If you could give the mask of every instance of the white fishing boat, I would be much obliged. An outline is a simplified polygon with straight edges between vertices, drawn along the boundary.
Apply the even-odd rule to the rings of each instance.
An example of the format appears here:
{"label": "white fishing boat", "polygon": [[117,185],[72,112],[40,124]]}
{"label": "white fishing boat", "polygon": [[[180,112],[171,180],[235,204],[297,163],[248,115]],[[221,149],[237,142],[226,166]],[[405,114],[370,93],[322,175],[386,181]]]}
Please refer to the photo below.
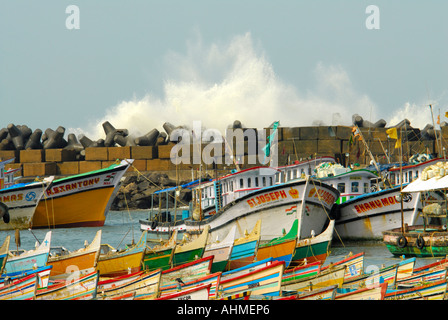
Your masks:
{"label": "white fishing boat", "polygon": [[[331,209],[339,195],[338,191],[330,186],[315,179],[307,178],[284,184],[275,184],[272,180],[272,185],[248,193],[228,203],[215,214],[206,219],[200,220],[186,219],[176,223],[158,223],[156,227],[152,228],[151,221],[145,220],[140,220],[141,228],[150,232],[167,233],[175,229],[179,232],[197,233],[209,224],[212,238],[218,237],[222,239],[228,234],[233,225],[237,226],[238,233],[243,236],[244,230],[252,230],[259,219],[263,220],[261,232],[261,241],[268,241],[282,235],[283,229],[290,229],[295,219],[299,219],[299,238],[308,238],[313,234],[318,234],[322,232],[328,220]],[[238,176],[231,181],[234,191],[240,182],[246,187],[249,182]]]}

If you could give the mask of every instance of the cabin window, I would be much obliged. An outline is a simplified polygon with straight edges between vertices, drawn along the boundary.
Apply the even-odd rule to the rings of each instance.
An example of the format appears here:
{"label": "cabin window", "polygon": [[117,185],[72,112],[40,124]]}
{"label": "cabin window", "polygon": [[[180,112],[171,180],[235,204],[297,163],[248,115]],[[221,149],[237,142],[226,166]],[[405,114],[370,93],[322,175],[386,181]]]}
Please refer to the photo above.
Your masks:
{"label": "cabin window", "polygon": [[365,182],[364,185],[364,193],[368,193],[369,191],[369,184]]}
{"label": "cabin window", "polygon": [[419,172],[417,171],[416,171],[415,177],[417,180],[419,176]]}
{"label": "cabin window", "polygon": [[359,192],[359,183],[357,182],[352,182],[351,185],[351,192]]}
{"label": "cabin window", "polygon": [[263,177],[262,180],[263,187],[267,186],[266,185],[266,177]]}
{"label": "cabin window", "polygon": [[251,178],[248,178],[247,183],[247,187],[250,188],[251,186]]}
{"label": "cabin window", "polygon": [[269,177],[269,181],[271,186],[273,185],[273,178],[271,177]]}
{"label": "cabin window", "polygon": [[[259,185],[258,177],[255,177],[255,187],[258,187]],[[278,177],[278,174],[275,176]]]}
{"label": "cabin window", "polygon": [[409,171],[408,176],[408,182],[411,182],[412,180],[412,171]]}
{"label": "cabin window", "polygon": [[298,171],[296,168],[294,171],[294,178],[297,178],[298,176]]}
{"label": "cabin window", "polygon": [[240,179],[240,188],[243,188],[244,184],[244,183],[243,179]]}
{"label": "cabin window", "polygon": [[230,184],[230,191],[233,192],[233,181],[232,181],[228,184]]}
{"label": "cabin window", "polygon": [[337,190],[341,193],[345,193],[345,183],[338,183],[337,188]]}

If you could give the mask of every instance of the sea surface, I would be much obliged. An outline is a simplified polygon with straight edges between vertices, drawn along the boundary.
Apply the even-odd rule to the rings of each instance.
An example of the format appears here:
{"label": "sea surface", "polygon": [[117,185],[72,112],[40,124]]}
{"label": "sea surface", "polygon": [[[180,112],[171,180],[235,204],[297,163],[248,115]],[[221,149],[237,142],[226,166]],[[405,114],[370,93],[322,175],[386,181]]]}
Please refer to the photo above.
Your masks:
{"label": "sea surface", "polygon": [[[63,246],[70,251],[73,251],[83,247],[86,240],[90,243],[98,230],[102,229],[102,239],[101,243],[106,243],[117,249],[123,249],[127,245],[138,241],[141,235],[139,220],[148,218],[148,211],[144,210],[137,211],[110,211],[107,216],[104,226],[100,227],[66,228],[26,230],[20,230],[20,245],[19,249],[29,250],[34,249],[37,240],[42,241],[49,230],[52,231],[51,247]],[[356,254],[356,253],[365,252],[364,265],[365,271],[373,271],[377,268],[394,264],[399,262],[403,258],[392,255],[381,241],[345,242],[338,239],[334,239],[330,250],[330,254],[325,261],[325,265],[342,259],[351,253]],[[11,236],[10,250],[17,249],[15,233],[14,229],[7,231],[0,231],[0,246],[7,235]],[[442,259],[440,258],[417,258],[416,268]],[[157,240],[155,236],[151,240]]]}

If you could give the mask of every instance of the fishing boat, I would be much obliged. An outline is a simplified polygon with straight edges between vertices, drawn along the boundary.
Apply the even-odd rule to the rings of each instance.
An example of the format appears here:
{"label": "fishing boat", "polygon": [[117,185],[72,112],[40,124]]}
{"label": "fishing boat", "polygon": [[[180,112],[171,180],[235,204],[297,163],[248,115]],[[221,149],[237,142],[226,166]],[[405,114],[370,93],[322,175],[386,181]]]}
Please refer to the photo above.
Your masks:
{"label": "fishing boat", "polygon": [[179,279],[177,284],[166,285],[159,288],[160,295],[159,298],[163,298],[164,296],[173,294],[173,293],[193,288],[199,286],[206,285],[210,285],[209,292],[209,299],[216,299],[218,290],[221,277],[221,272],[216,272],[194,280],[184,282],[183,280]]}
{"label": "fishing boat", "polygon": [[132,163],[133,159],[125,159],[106,168],[54,180],[50,188],[47,189],[44,196],[39,203],[35,211],[32,222],[32,229],[43,228],[94,227],[103,226],[110,206],[118,189],[119,184],[122,177]]}
{"label": "fishing boat", "polygon": [[66,281],[52,285],[48,286],[48,288],[42,289],[38,289],[36,295],[36,300],[90,300],[95,298],[97,293],[97,285],[99,277],[99,273],[95,270],[94,271],[86,275],[80,277],[74,276],[69,276]]}
{"label": "fishing boat", "polygon": [[[423,223],[418,225],[409,225],[402,219],[401,226],[389,229],[383,232],[383,242],[391,253],[395,255],[401,255],[421,257],[430,257],[445,256],[448,252],[448,232],[446,228],[447,208],[446,191],[448,188],[448,177],[446,173],[448,166],[445,162],[437,162],[437,164],[426,167],[422,172],[420,177],[402,189],[403,198],[412,193],[417,193],[421,195]],[[433,195],[439,194],[438,199]]]}
{"label": "fishing boat", "polygon": [[245,271],[243,272],[239,269],[224,272],[220,282],[220,288],[219,293],[221,296],[232,295],[249,291],[251,291],[251,297],[258,296],[277,296],[281,295],[281,281],[284,268],[284,261],[274,261],[272,260],[261,268],[252,269],[250,264],[244,267]]}
{"label": "fishing boat", "polygon": [[336,285],[320,288],[314,290],[306,291],[301,291],[300,293],[296,294],[292,294],[276,298],[275,300],[334,300],[334,298],[336,294],[336,289],[339,287]]}
{"label": "fishing boat", "polygon": [[226,269],[228,270],[237,269],[245,266],[249,264],[253,263],[256,257],[258,247],[260,242],[261,230],[261,220],[259,220],[254,227],[250,234],[245,229],[243,236],[239,238],[234,241],[233,247]]}
{"label": "fishing boat", "polygon": [[[309,178],[288,183],[273,185],[261,188],[248,193],[230,202],[224,206],[215,214],[206,219],[199,220],[185,219],[179,222],[163,223],[158,223],[155,228],[151,228],[152,221],[146,220],[140,220],[141,229],[167,234],[176,228],[179,232],[198,233],[204,225],[209,225],[212,238],[218,237],[222,239],[228,234],[233,225],[238,225],[241,230],[252,230],[259,219],[263,221],[261,232],[261,241],[268,241],[281,236],[283,228],[290,230],[295,220],[299,218],[299,239],[310,237],[312,233],[319,234],[323,231],[327,223],[329,214],[339,194],[335,189],[315,179]],[[241,185],[246,186],[249,182],[249,178],[232,180],[234,190]]]}
{"label": "fishing boat", "polygon": [[283,275],[282,278],[282,283],[290,283],[294,281],[303,279],[304,278],[309,278],[315,276],[316,276],[321,272],[322,268],[322,264],[320,261],[316,261],[305,265],[288,269],[285,270]]}
{"label": "fishing boat", "polygon": [[331,266],[346,265],[346,273],[344,277],[344,281],[348,281],[354,278],[363,274],[364,272],[364,260],[365,252],[361,252],[357,254],[350,252],[347,256],[340,260],[332,262],[331,261],[329,265],[322,267],[322,271]]}
{"label": "fishing boat", "polygon": [[375,269],[368,273],[364,273],[359,276],[344,280],[342,287],[348,289],[352,290],[356,290],[363,287],[370,286],[380,283],[387,283],[388,286],[392,288],[395,286],[396,278],[399,264],[395,264],[393,265],[387,266],[380,268]]}
{"label": "fishing boat", "polygon": [[162,271],[161,287],[166,287],[172,285],[178,285],[180,281],[186,283],[206,276],[210,274],[211,267],[212,265],[213,257],[206,257],[171,268],[167,270]]}
{"label": "fishing boat", "polygon": [[316,235],[315,236],[313,232],[310,237],[299,239],[297,241],[296,248],[289,267],[294,267],[302,265],[308,263],[319,261],[323,263],[330,254],[330,249],[333,238],[335,224],[335,220],[331,219],[328,223],[325,229],[322,233]]}
{"label": "fishing boat", "polygon": [[31,275],[26,275],[14,280],[10,281],[8,279],[4,279],[0,280],[0,300],[33,300],[35,299],[37,287],[38,283],[37,274],[29,274]]}
{"label": "fishing boat", "polygon": [[420,284],[441,280],[446,280],[447,272],[447,268],[438,268],[440,269],[431,270],[423,272],[419,272],[400,279],[397,279],[396,284],[396,288],[401,288],[403,289]]}
{"label": "fishing boat", "polygon": [[172,261],[173,268],[174,267],[202,258],[209,235],[209,227],[207,224],[203,229],[201,234],[195,239],[189,241],[184,239],[184,241],[176,246],[174,250]]}
{"label": "fishing boat", "polygon": [[146,299],[155,299],[159,293],[159,287],[162,273],[160,269],[148,272],[144,271],[129,277],[123,276],[98,282],[97,298],[103,300],[118,299],[119,296],[122,300],[124,295],[126,298],[128,294],[133,293],[133,299],[142,299],[143,297]]}
{"label": "fishing boat", "polygon": [[344,281],[345,270],[347,268],[344,264],[339,266],[334,266],[318,273],[317,274],[299,278],[300,279],[284,279],[282,282],[282,290],[289,291],[296,291],[313,290],[319,288],[327,287],[329,286],[336,285],[341,288]]}
{"label": "fishing boat", "polygon": [[44,267],[40,267],[33,269],[29,270],[10,273],[3,273],[0,278],[0,280],[8,279],[11,280],[16,280],[24,277],[29,275],[36,274],[37,276],[37,288],[47,288],[50,282],[50,278],[51,266],[42,266]]}
{"label": "fishing boat", "polygon": [[354,290],[350,290],[347,292],[344,291],[344,289],[338,289],[335,291],[339,292],[335,295],[335,300],[357,300],[355,301],[364,300],[384,300],[386,294],[387,288],[387,283],[377,283],[372,285]]}
{"label": "fishing boat", "polygon": [[101,245],[100,254],[98,259],[97,268],[101,277],[114,277],[129,273],[135,272],[141,270],[141,265],[146,247],[147,236],[147,232],[143,232],[137,243],[122,250],[117,250],[106,244]]}
{"label": "fishing boat", "polygon": [[13,184],[0,190],[0,201],[7,207],[7,211],[3,217],[3,223],[0,223],[0,230],[28,229],[32,225],[32,221],[36,210],[42,198],[44,197],[45,193],[51,186],[54,176],[51,176],[39,181],[28,183],[23,183]]}
{"label": "fishing boat", "polygon": [[180,291],[170,293],[162,296],[155,300],[209,300],[209,294],[212,284],[208,283],[188,288],[181,289]]}
{"label": "fishing boat", "polygon": [[296,248],[298,232],[298,220],[296,219],[288,233],[283,236],[272,240],[266,243],[259,244],[256,256],[256,260],[262,260],[271,257],[275,260],[280,261],[284,261],[286,270],[288,268],[294,255]]}
{"label": "fishing boat", "polygon": [[46,266],[49,255],[51,240],[52,231],[48,231],[45,236],[44,240],[33,250],[25,251],[26,250],[9,251],[8,257],[4,269],[4,273],[9,273],[20,272],[30,270],[41,267]]}
{"label": "fishing boat", "polygon": [[386,292],[384,300],[444,300],[445,298],[447,287],[447,280],[441,280],[439,281],[432,282],[425,284],[416,286],[411,288],[395,290],[390,289]]}
{"label": "fishing boat", "polygon": [[159,269],[166,270],[172,267],[172,259],[177,242],[176,243],[177,235],[177,230],[175,230],[172,235],[170,239],[166,242],[161,241],[161,243],[152,247],[147,246],[145,252],[142,264],[142,269],[148,271]]}
{"label": "fishing boat", "polygon": [[207,244],[202,258],[213,256],[213,261],[211,271],[213,273],[218,272],[222,272],[226,271],[226,267],[230,258],[234,244],[236,235],[236,225],[232,227],[232,228],[228,235],[221,241],[218,238],[213,242]]}
{"label": "fishing boat", "polygon": [[4,269],[8,256],[10,241],[11,237],[9,235],[7,236],[6,236],[5,240],[0,248],[0,274],[2,274],[4,270]]}
{"label": "fishing boat", "polygon": [[100,252],[102,231],[98,230],[92,242],[88,245],[75,251],[71,252],[62,247],[50,248],[50,255],[47,262],[47,265],[52,266],[50,277],[63,276],[72,272],[92,268],[96,268]]}

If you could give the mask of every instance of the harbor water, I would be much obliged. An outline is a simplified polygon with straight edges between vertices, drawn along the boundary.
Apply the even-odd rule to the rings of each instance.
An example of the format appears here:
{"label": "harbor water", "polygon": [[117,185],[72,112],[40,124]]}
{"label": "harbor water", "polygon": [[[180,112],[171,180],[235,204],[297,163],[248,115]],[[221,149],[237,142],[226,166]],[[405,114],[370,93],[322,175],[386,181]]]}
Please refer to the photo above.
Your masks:
{"label": "harbor water", "polygon": [[[19,249],[29,250],[34,249],[37,240],[42,241],[49,230],[52,231],[51,247],[55,247],[62,246],[71,251],[77,250],[83,246],[86,240],[90,243],[99,229],[102,229],[102,239],[101,243],[108,244],[117,249],[124,249],[126,245],[137,242],[141,234],[139,220],[148,218],[148,210],[142,210],[140,211],[110,211],[106,219],[104,226],[100,227],[66,228],[25,230],[20,230],[20,245]],[[335,237],[330,248],[330,254],[325,261],[325,265],[342,259],[351,253],[356,254],[356,253],[365,252],[364,265],[365,271],[370,272],[383,266],[388,266],[399,262],[403,258],[392,255],[381,241],[346,242]],[[7,235],[11,236],[10,250],[16,249],[15,234],[14,230],[7,231],[0,231],[0,243],[2,243]],[[444,257],[433,257],[429,258],[417,258],[415,267],[419,267],[442,259]],[[157,240],[155,236],[151,236],[149,240]]]}

